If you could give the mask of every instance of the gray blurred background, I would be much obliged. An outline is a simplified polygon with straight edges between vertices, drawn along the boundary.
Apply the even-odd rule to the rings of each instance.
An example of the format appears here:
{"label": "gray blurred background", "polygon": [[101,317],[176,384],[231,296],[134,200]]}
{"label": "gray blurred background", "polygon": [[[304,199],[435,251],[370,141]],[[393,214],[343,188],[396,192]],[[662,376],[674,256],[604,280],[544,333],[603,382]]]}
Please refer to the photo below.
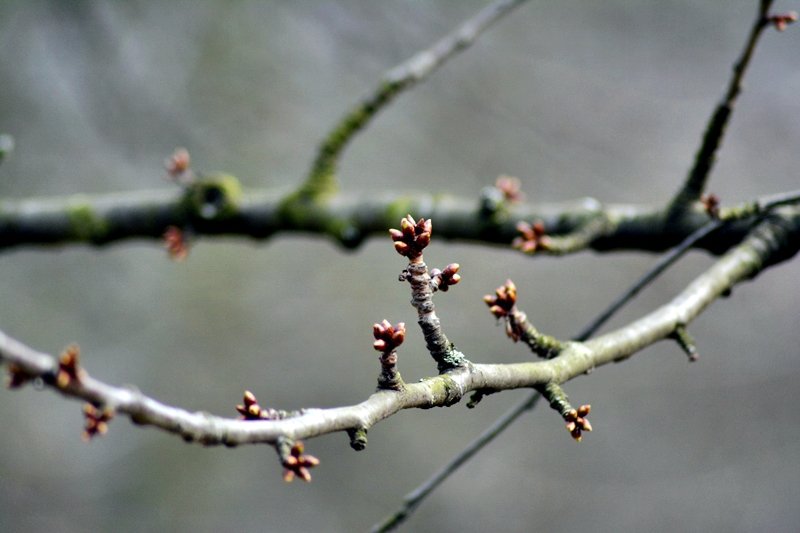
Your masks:
{"label": "gray blurred background", "polygon": [[[0,5],[0,131],[14,135],[18,148],[0,168],[3,198],[167,188],[161,162],[177,146],[187,146],[197,170],[231,172],[247,187],[291,188],[305,175],[320,137],[390,67],[429,45],[486,3],[473,1],[226,2],[222,1],[81,2],[5,0]],[[473,198],[499,174],[517,175],[530,199],[541,203],[591,195],[608,202],[664,202],[686,173],[709,113],[721,94],[755,13],[756,0],[612,2],[531,1],[380,116],[345,156],[340,177],[347,191],[429,190]],[[579,445],[571,441],[557,415],[543,407],[528,415],[445,484],[409,522],[408,531],[795,531],[800,515],[797,503],[800,373],[797,283],[798,261],[772,269],[711,307],[693,326],[701,361],[691,365],[673,343],[660,343],[621,365],[605,367],[565,388],[575,403],[592,403],[594,431]],[[395,282],[402,263],[386,238],[348,254],[321,238],[281,236],[264,243],[229,238],[198,241],[187,262],[176,264],[153,242],[126,243],[99,250],[82,247],[14,250],[0,257],[0,328],[41,350],[57,353],[72,340],[81,344],[85,364],[93,375],[114,384],[131,384],[169,404],[231,416],[246,387],[265,405],[282,408],[339,406],[361,401],[373,390],[378,369],[370,328],[378,320],[415,322],[406,287]],[[0,531],[362,531],[396,507],[401,497],[527,393],[518,391],[491,396],[472,412],[463,407],[401,413],[371,429],[366,451],[352,452],[343,433],[308,441],[308,451],[322,459],[311,484],[284,484],[274,451],[270,447],[204,448],[118,418],[105,438],[82,444],[80,404],[29,388],[0,395]],[[435,241],[426,257],[432,265],[461,262],[465,281],[436,300],[447,334],[477,362],[515,362],[530,357],[496,326],[480,298],[511,276],[519,286],[522,304],[540,330],[566,339],[656,259],[653,255],[584,253],[564,259],[528,258],[506,250]],[[710,187],[727,203],[796,188],[800,121],[800,30],[763,38]],[[714,260],[696,252],[617,317],[617,326],[664,303]],[[436,372],[413,327],[400,354],[400,369],[408,381]],[[795,2],[777,2],[778,11],[798,7]]]}

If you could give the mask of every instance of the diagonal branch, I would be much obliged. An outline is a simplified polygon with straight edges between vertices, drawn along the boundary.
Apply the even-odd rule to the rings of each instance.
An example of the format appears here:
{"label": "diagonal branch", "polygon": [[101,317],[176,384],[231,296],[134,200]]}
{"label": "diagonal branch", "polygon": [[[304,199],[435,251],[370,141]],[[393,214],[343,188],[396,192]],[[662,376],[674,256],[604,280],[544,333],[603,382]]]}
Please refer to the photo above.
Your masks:
{"label": "diagonal branch", "polygon": [[687,210],[691,203],[699,199],[704,189],[715,160],[717,152],[722,143],[726,127],[732,114],[737,99],[742,90],[742,82],[760,37],[769,24],[768,13],[773,0],[761,0],[757,14],[752,26],[745,46],[733,69],[725,95],[710,118],[692,167],[682,187],[670,204],[668,209],[674,216],[678,216]]}
{"label": "diagonal branch", "polygon": [[386,73],[377,87],[342,118],[328,134],[320,146],[308,176],[299,191],[301,197],[312,198],[322,193],[335,192],[338,188],[337,176],[338,164],[342,154],[355,135],[369,124],[375,116],[405,90],[422,81],[454,55],[470,46],[482,32],[526,0],[496,0],[481,10],[455,30],[437,42],[430,48],[422,51]]}
{"label": "diagonal branch", "polygon": [[395,529],[409,517],[429,494],[433,491],[454,472],[475,455],[520,417],[524,413],[534,408],[541,397],[538,392],[531,394],[516,406],[503,415],[448,462],[423,483],[405,496],[399,509],[371,528],[372,533],[383,533]]}

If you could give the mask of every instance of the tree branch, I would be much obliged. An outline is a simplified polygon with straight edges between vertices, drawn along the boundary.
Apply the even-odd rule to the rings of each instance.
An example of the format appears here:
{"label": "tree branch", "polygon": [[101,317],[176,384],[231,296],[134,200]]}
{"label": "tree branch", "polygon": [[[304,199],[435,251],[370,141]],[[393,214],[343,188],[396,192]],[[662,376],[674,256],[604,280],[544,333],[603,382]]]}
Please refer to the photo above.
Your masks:
{"label": "tree branch", "polygon": [[431,47],[418,53],[408,60],[387,72],[378,86],[356,106],[345,115],[328,134],[320,146],[308,176],[299,191],[301,197],[311,199],[321,194],[338,191],[337,173],[339,161],[344,150],[357,133],[367,126],[377,113],[386,107],[403,91],[422,81],[454,55],[470,46],[482,32],[526,0],[496,0],[481,10],[455,30],[440,40]]}
{"label": "tree branch", "polygon": [[[605,220],[605,232],[584,243],[585,248],[603,251],[626,249],[661,251],[672,247],[708,221],[708,215],[699,207],[682,218],[679,223],[669,228],[662,208],[650,205],[618,204],[603,205],[591,198],[559,203],[537,204],[518,204],[510,208],[505,216],[488,219],[479,201],[424,193],[410,195],[386,193],[379,195],[338,194],[327,201],[309,204],[293,202],[290,195],[271,190],[241,190],[238,180],[226,174],[209,177],[178,190],[163,190],[0,201],[0,250],[22,246],[82,243],[98,246],[118,243],[132,239],[161,239],[169,227],[190,228],[193,236],[235,236],[264,239],[279,233],[306,233],[326,235],[347,248],[356,248],[368,237],[381,236],[409,211],[420,217],[436,219],[437,235],[446,239],[507,245],[516,237],[518,220],[542,220],[550,235],[568,234],[599,218]],[[712,239],[700,240],[696,247],[720,254],[741,240],[748,230],[748,223],[730,223]]]}
{"label": "tree branch", "polygon": [[659,340],[671,337],[678,329],[686,326],[712,302],[740,282],[753,277],[768,266],[792,257],[800,247],[800,207],[782,207],[759,222],[742,243],[727,253],[669,303],[624,327],[584,343],[567,341],[557,357],[546,361],[510,364],[465,364],[437,376],[404,386],[401,390],[380,390],[357,405],[327,409],[306,409],[289,418],[278,420],[234,420],[167,406],[131,388],[114,387],[91,377],[78,363],[76,354],[66,363],[39,352],[0,332],[0,361],[9,366],[14,386],[36,378],[66,396],[84,399],[97,407],[127,415],[137,424],[151,425],[205,445],[269,443],[282,446],[287,442],[339,431],[364,432],[375,424],[404,409],[453,405],[470,391],[485,390],[497,391],[560,384],[600,366],[625,359]]}
{"label": "tree branch", "polygon": [[678,217],[689,208],[692,202],[699,200],[714,164],[717,152],[722,143],[726,127],[733,112],[734,106],[738,97],[741,92],[743,79],[760,37],[771,20],[767,16],[773,0],[761,0],[759,7],[744,49],[735,64],[725,95],[710,118],[692,167],[681,189],[673,199],[668,208],[673,218]]}

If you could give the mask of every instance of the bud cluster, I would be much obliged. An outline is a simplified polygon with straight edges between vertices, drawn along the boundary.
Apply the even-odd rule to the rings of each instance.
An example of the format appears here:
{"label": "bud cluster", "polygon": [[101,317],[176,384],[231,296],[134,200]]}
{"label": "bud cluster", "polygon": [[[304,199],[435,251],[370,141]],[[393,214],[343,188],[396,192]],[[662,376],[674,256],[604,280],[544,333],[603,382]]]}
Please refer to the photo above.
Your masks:
{"label": "bud cluster", "polygon": [[485,303],[489,306],[491,313],[497,318],[503,318],[509,316],[514,310],[517,298],[517,289],[512,280],[508,279],[503,286],[496,289],[494,296],[490,295],[485,295],[483,299]]}
{"label": "bud cluster", "polygon": [[446,292],[449,288],[449,286],[455,285],[461,281],[461,277],[458,273],[461,266],[457,263],[448,264],[443,271],[435,268],[430,271],[431,281],[432,285],[437,289]]}
{"label": "bud cluster", "polygon": [[83,410],[85,421],[84,431],[82,436],[83,440],[87,442],[97,435],[104,435],[108,429],[108,423],[113,417],[113,411],[109,409],[100,409],[89,403],[84,405]]}
{"label": "bud cluster", "polygon": [[401,255],[408,257],[410,262],[416,262],[420,260],[422,256],[422,250],[430,243],[432,227],[431,219],[420,218],[416,223],[410,214],[401,220],[401,230],[390,229],[389,232],[394,244],[396,251]]}
{"label": "bud cluster", "polygon": [[264,408],[259,405],[257,400],[253,393],[245,390],[242,404],[236,406],[236,410],[240,413],[242,420],[274,420],[284,418],[284,414],[280,411],[270,408]]}
{"label": "bud cluster", "polygon": [[768,22],[775,26],[776,30],[781,32],[785,30],[788,26],[798,21],[798,13],[794,11],[791,11],[786,13],[778,14],[773,15],[768,18]]}
{"label": "bud cluster", "polygon": [[532,254],[537,250],[547,250],[550,245],[550,239],[546,234],[544,223],[540,221],[530,224],[524,221],[519,221],[515,229],[521,234],[512,241],[512,247],[521,251],[527,254]]}
{"label": "bud cluster", "polygon": [[592,426],[586,417],[590,412],[591,406],[587,404],[586,405],[582,405],[577,409],[569,409],[563,416],[566,422],[566,428],[570,433],[573,439],[579,442],[582,440],[582,431],[591,432],[592,430]]}
{"label": "bud cluster", "polygon": [[172,155],[164,161],[165,168],[168,174],[168,178],[180,184],[188,184],[193,180],[194,176],[190,166],[191,162],[189,152],[184,148],[176,148]]}
{"label": "bud cluster", "polygon": [[373,335],[376,340],[373,344],[374,349],[385,354],[390,353],[395,350],[403,343],[405,336],[405,323],[401,322],[393,326],[385,319],[380,323],[373,324]]}
{"label": "bud cluster", "polygon": [[288,455],[282,457],[282,464],[284,468],[283,480],[290,483],[296,476],[307,482],[311,481],[311,476],[309,469],[317,466],[321,463],[316,457],[304,454],[304,444],[300,441],[296,441],[292,446]]}
{"label": "bud cluster", "polygon": [[524,198],[524,193],[521,192],[521,183],[519,179],[515,177],[505,175],[501,175],[496,179],[495,188],[501,192],[505,200],[510,203],[516,203],[522,201]]}
{"label": "bud cluster", "polygon": [[60,356],[59,361],[59,367],[56,375],[55,382],[58,387],[63,389],[75,382],[80,382],[86,372],[79,367],[79,363],[80,349],[76,344],[72,344],[65,349]]}
{"label": "bud cluster", "polygon": [[188,238],[186,232],[175,226],[169,226],[163,235],[164,245],[169,255],[169,257],[175,261],[182,261],[188,256],[189,248]]}

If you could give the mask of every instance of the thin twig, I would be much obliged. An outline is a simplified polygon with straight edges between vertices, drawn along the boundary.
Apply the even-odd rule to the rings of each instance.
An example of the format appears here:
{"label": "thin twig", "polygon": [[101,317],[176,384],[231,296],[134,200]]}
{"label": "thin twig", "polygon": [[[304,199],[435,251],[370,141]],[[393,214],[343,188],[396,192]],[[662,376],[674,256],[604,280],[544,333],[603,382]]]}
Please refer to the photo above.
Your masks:
{"label": "thin twig", "polygon": [[382,533],[396,528],[409,517],[429,494],[434,490],[453,473],[499,435],[525,412],[534,408],[541,397],[540,393],[532,393],[520,403],[498,419],[480,435],[467,445],[464,449],[424,482],[404,497],[401,507],[394,513],[379,524],[374,525],[370,531]]}
{"label": "thin twig", "polygon": [[400,93],[423,80],[454,55],[472,45],[480,34],[500,18],[526,0],[497,0],[482,9],[455,30],[437,42],[431,47],[418,53],[406,61],[387,72],[383,77],[378,87],[345,115],[327,135],[318,150],[307,179],[300,189],[300,196],[313,197],[321,193],[335,191],[338,187],[337,174],[340,157],[352,138],[370,122],[378,112],[388,106]]}
{"label": "thin twig", "polygon": [[694,164],[689,173],[683,186],[667,208],[673,216],[678,216],[687,210],[691,203],[699,199],[704,189],[716,158],[716,154],[722,143],[726,127],[731,117],[737,98],[741,92],[743,79],[760,37],[769,23],[767,15],[773,0],[762,0],[752,27],[745,47],[734,66],[732,75],[723,99],[718,105],[709,120],[699,149],[695,157]]}
{"label": "thin twig", "polygon": [[795,190],[766,196],[734,206],[721,209],[719,214],[719,218],[725,220],[734,220],[757,216],[767,212],[777,207],[794,204],[800,201],[800,190]]}
{"label": "thin twig", "polygon": [[711,220],[705,225],[695,231],[687,237],[678,245],[665,254],[638,280],[627,290],[616,299],[578,334],[575,339],[581,341],[586,340],[592,335],[624,305],[674,263],[699,241],[704,238],[724,224],[721,220]]}

